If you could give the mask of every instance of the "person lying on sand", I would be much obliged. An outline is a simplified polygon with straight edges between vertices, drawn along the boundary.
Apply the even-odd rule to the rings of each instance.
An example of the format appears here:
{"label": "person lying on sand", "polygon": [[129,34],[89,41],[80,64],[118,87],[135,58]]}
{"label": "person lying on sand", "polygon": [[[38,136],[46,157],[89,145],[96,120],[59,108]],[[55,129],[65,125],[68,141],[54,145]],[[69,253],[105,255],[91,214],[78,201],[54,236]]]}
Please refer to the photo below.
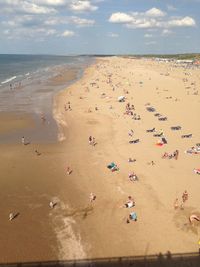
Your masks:
{"label": "person lying on sand", "polygon": [[192,214],[191,216],[190,214],[189,221],[191,224],[195,221],[200,221],[200,217],[195,214]]}
{"label": "person lying on sand", "polygon": [[135,206],[135,202],[133,198],[130,196],[129,196],[127,201],[126,202],[123,206],[123,207],[127,208],[131,208]]}
{"label": "person lying on sand", "polygon": [[130,223],[130,221],[135,221],[136,223],[137,219],[137,215],[136,212],[131,212],[129,215],[129,217],[126,221],[126,223]]}
{"label": "person lying on sand", "polygon": [[130,163],[137,161],[135,160],[137,159],[129,158],[128,161]]}
{"label": "person lying on sand", "polygon": [[96,200],[96,195],[95,194],[91,192],[89,198],[89,199],[91,203]]}
{"label": "person lying on sand", "polygon": [[131,173],[129,173],[129,177],[130,181],[134,181],[138,180],[138,179],[137,175],[133,172]]}

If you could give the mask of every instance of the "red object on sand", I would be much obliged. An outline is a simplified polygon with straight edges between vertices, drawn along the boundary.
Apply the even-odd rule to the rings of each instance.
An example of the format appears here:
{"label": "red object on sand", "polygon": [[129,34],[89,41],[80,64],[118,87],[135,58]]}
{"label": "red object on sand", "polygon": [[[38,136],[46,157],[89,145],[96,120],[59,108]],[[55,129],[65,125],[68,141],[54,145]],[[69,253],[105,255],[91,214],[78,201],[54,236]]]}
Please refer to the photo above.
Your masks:
{"label": "red object on sand", "polygon": [[163,143],[156,143],[156,145],[162,147],[163,145]]}

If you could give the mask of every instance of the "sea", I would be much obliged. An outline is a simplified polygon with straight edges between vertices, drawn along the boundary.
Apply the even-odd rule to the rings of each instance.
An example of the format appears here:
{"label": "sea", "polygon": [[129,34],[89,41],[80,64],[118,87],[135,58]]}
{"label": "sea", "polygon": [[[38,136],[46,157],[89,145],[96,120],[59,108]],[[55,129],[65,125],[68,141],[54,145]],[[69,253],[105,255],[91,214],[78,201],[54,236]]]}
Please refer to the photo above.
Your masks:
{"label": "sea", "polygon": [[[58,134],[58,128],[52,114],[53,106],[53,98],[57,92],[67,87],[81,77],[85,68],[89,65],[94,62],[94,58],[89,56],[74,56],[40,55],[28,55],[0,54],[0,112],[20,114],[29,114],[33,117],[35,124],[39,126],[41,120],[41,116],[44,116],[49,126],[45,128],[42,133],[38,133],[38,126],[33,129],[22,132],[15,133],[15,138],[13,133],[8,133],[4,136],[0,136],[0,142],[8,142],[13,141],[21,135],[29,135],[33,143],[34,142],[56,142]],[[72,70],[76,73],[73,79],[60,84],[58,83],[54,84],[51,82],[53,78],[58,76],[64,71],[66,74]]]}

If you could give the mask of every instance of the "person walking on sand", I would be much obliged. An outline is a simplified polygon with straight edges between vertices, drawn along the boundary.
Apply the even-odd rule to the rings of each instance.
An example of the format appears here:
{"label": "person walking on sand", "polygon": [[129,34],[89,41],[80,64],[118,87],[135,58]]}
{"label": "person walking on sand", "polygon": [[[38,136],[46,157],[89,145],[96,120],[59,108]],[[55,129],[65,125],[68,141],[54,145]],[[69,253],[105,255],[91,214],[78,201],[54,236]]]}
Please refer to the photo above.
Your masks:
{"label": "person walking on sand", "polygon": [[14,213],[10,213],[9,215],[9,219],[11,222],[14,218]]}
{"label": "person walking on sand", "polygon": [[176,161],[178,159],[179,151],[177,149],[174,153],[174,157]]}
{"label": "person walking on sand", "polygon": [[21,139],[22,144],[25,145],[25,140],[24,135]]}
{"label": "person walking on sand", "polygon": [[185,202],[188,200],[188,192],[185,190],[182,195],[182,199],[184,203]]}
{"label": "person walking on sand", "polygon": [[67,174],[70,175],[72,171],[69,166],[68,168],[67,166]]}
{"label": "person walking on sand", "polygon": [[178,202],[178,198],[176,198],[174,202],[174,209],[177,209],[179,205]]}
{"label": "person walking on sand", "polygon": [[53,209],[55,205],[56,204],[52,202],[54,201],[50,201],[49,206],[52,210]]}

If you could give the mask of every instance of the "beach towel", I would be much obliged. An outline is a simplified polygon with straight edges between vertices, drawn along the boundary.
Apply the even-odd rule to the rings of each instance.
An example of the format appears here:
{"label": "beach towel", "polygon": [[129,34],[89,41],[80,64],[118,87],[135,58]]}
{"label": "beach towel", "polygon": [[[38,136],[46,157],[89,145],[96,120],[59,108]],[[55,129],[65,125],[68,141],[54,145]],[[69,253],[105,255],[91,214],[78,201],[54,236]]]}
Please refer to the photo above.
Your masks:
{"label": "beach towel", "polygon": [[117,165],[113,162],[111,162],[108,166],[107,164],[107,168],[111,169],[112,168],[116,167]]}

